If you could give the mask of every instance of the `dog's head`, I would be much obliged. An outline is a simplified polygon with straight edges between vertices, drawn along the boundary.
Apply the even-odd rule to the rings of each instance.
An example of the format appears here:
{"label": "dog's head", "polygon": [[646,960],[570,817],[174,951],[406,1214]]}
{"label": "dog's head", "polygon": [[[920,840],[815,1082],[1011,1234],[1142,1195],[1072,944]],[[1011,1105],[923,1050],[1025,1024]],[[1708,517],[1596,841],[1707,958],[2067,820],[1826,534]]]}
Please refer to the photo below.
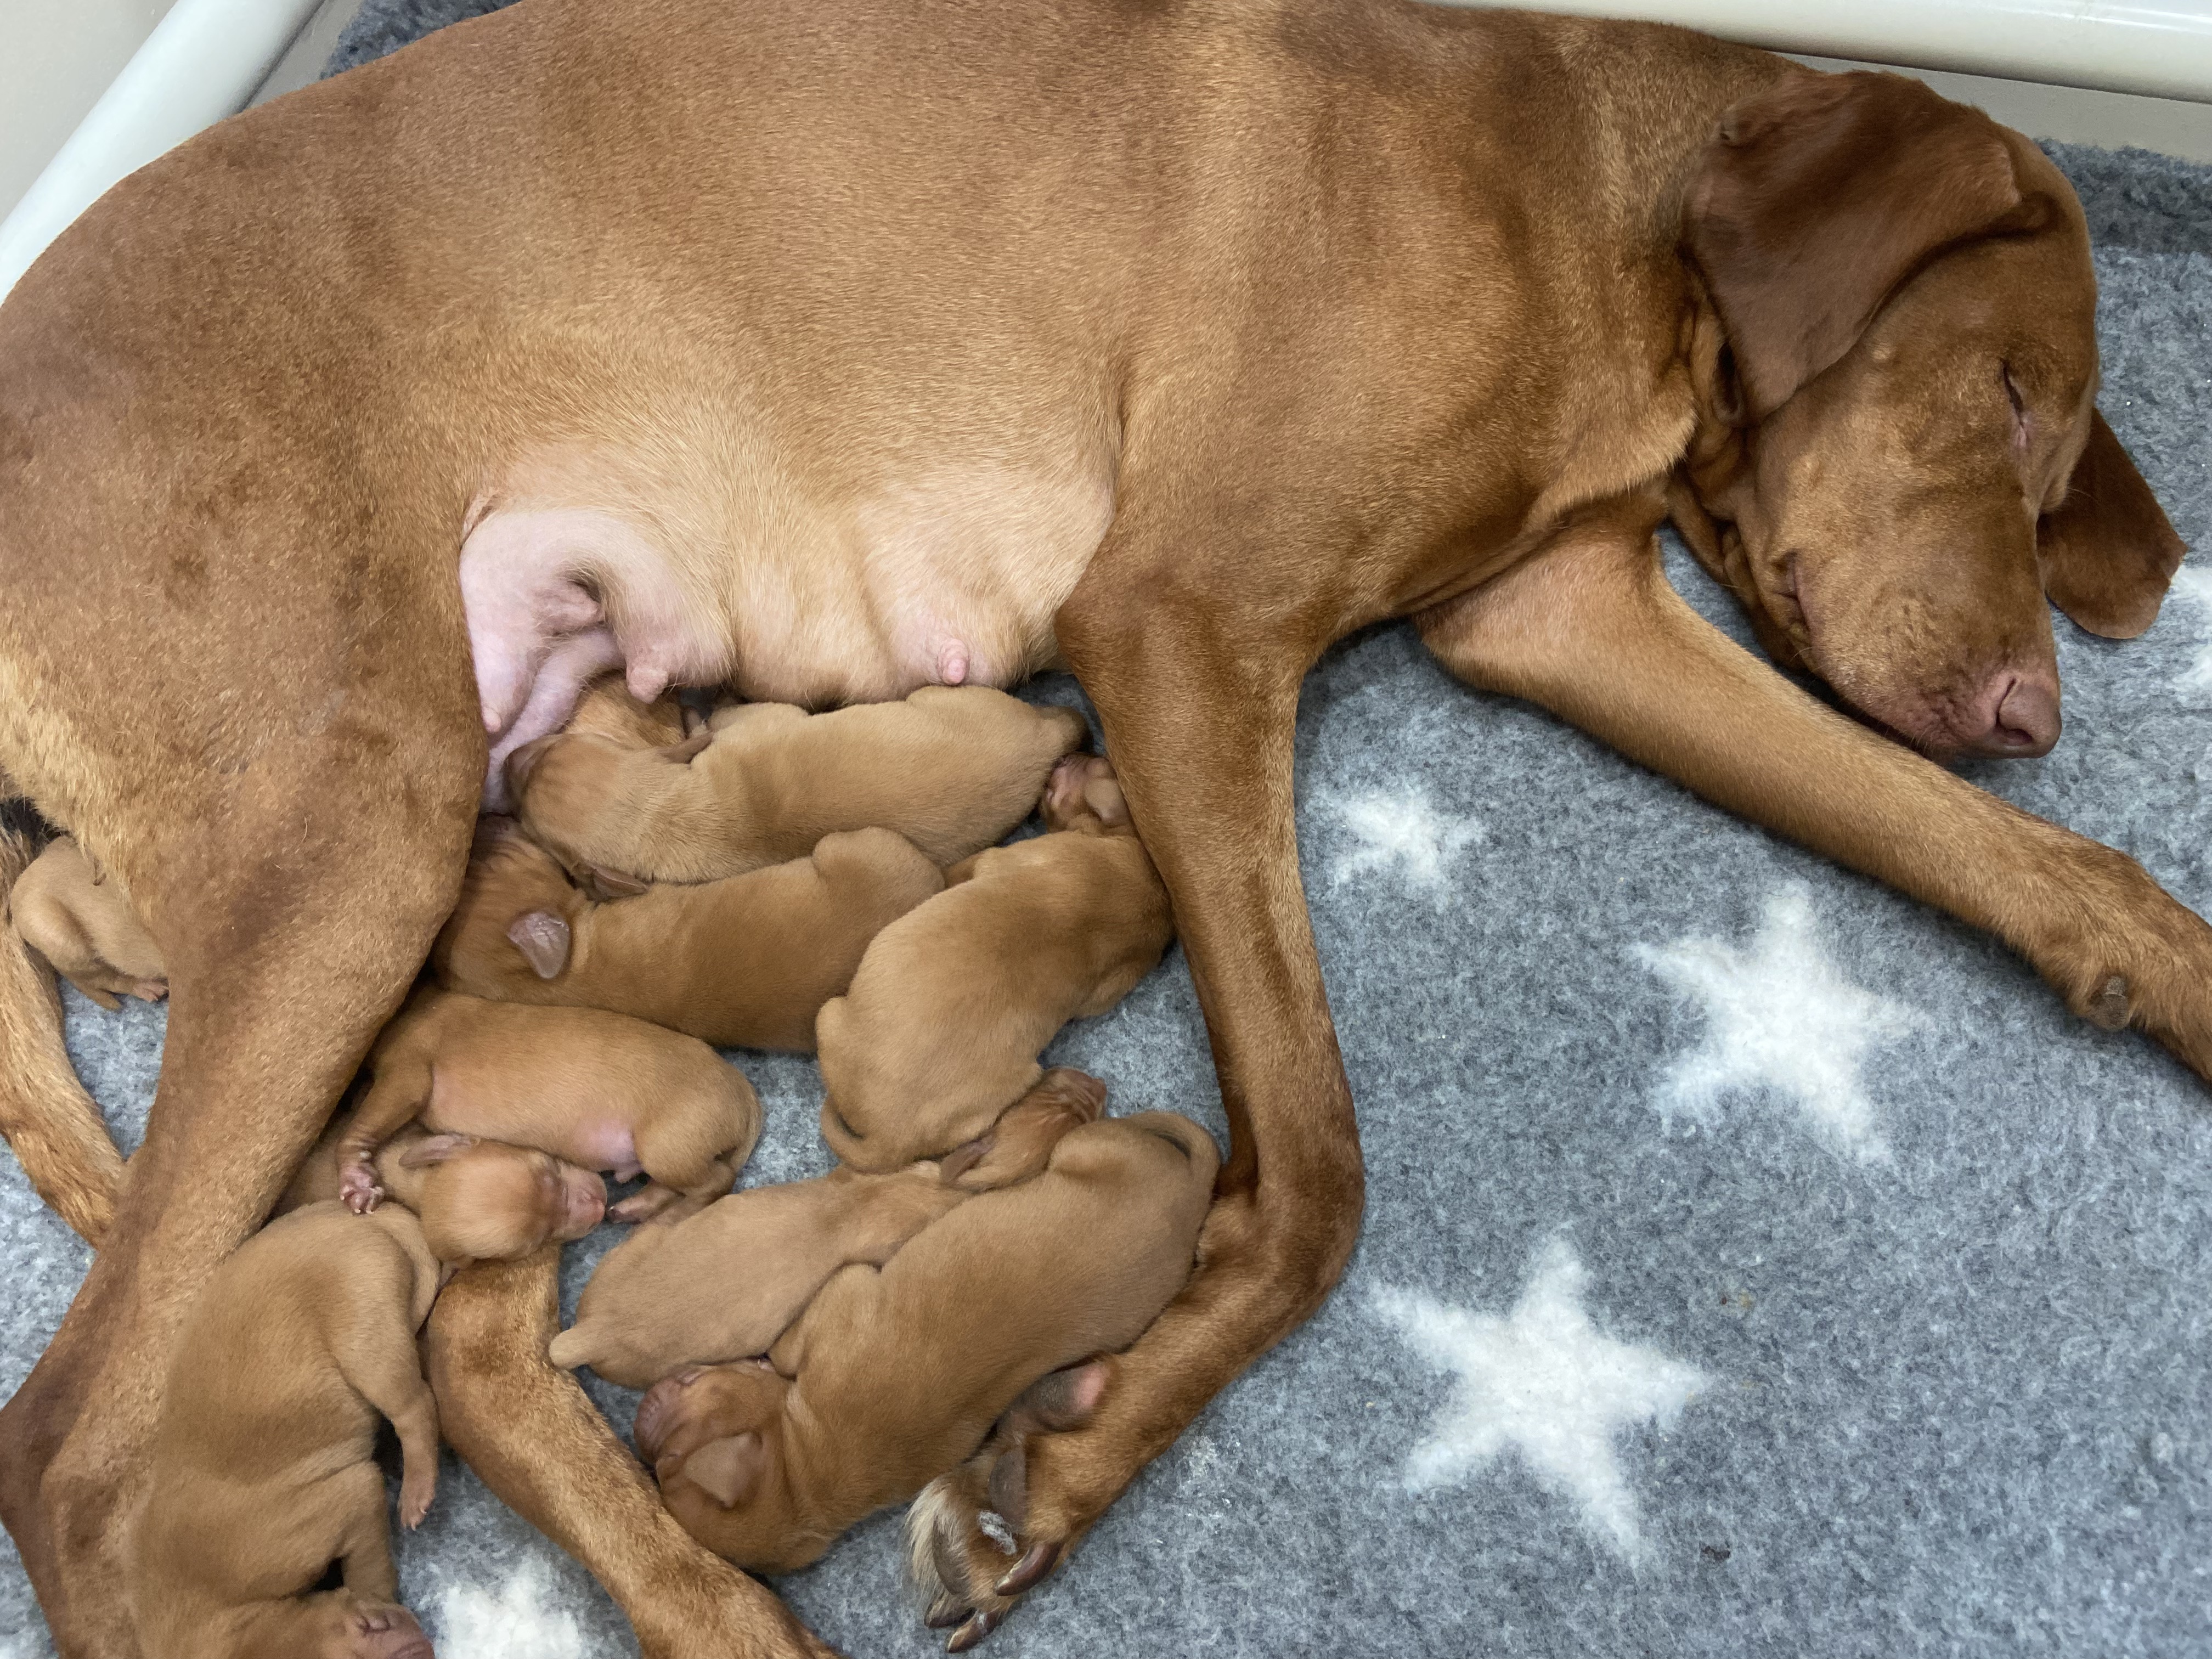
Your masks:
{"label": "dog's head", "polygon": [[640,1405],[633,1432],[640,1455],[653,1468],[667,1509],[691,1534],[728,1559],[757,1571],[792,1571],[817,1559],[830,1540],[812,1534],[795,1522],[783,1472],[784,1407],[792,1385],[763,1358],[684,1367],[654,1385]]}
{"label": "dog's head", "polygon": [[403,1167],[427,1171],[417,1207],[424,1237],[433,1254],[443,1263],[518,1260],[550,1243],[579,1239],[599,1224],[606,1209],[605,1183],[598,1174],[538,1151],[459,1134],[432,1134],[407,1147],[398,1159]]}
{"label": "dog's head", "polygon": [[1929,753],[2033,757],[2059,735],[2059,686],[2046,596],[2086,630],[2130,638],[2150,625],[2184,547],[2096,407],[2095,285],[2085,220],[2069,185],[2030,142],[1895,75],[1795,72],[1726,112],[1684,198],[1683,246],[1705,294],[1691,353],[1703,416],[1685,474],[1697,503],[1677,512],[1686,538],[1743,603],[1764,645],[1783,663],[1817,673],[1861,712]]}
{"label": "dog's head", "polygon": [[[518,748],[507,759],[505,776],[517,818],[527,832],[580,876],[622,882],[621,875],[592,862],[623,838],[620,827],[642,819],[674,776],[711,744],[712,733],[702,731],[676,744],[649,748],[596,730],[569,730],[536,739]],[[617,897],[641,889],[634,883],[613,889]]]}
{"label": "dog's head", "polygon": [[526,994],[532,981],[555,979],[568,965],[574,921],[593,902],[573,883],[555,857],[526,836],[509,818],[487,817],[480,819],[470,865],[457,905],[433,947],[432,963],[441,985],[472,995],[497,1000]]}

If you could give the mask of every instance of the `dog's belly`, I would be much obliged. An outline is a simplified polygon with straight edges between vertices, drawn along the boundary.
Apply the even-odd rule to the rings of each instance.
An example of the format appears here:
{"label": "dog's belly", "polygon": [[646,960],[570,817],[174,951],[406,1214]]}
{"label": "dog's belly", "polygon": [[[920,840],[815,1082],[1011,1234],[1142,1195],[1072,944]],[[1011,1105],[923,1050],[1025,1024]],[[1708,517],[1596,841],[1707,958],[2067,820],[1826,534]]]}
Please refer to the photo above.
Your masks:
{"label": "dog's belly", "polygon": [[670,685],[729,684],[747,697],[820,706],[898,698],[927,684],[1012,684],[1058,660],[1051,621],[1105,533],[1114,512],[1111,468],[1103,455],[1083,465],[943,465],[826,507],[788,487],[667,499],[620,488],[547,493],[544,484],[481,514],[464,540],[459,574],[485,727],[493,740],[486,808],[505,805],[501,764],[511,750],[565,723],[585,682],[620,665],[634,694],[648,701]]}

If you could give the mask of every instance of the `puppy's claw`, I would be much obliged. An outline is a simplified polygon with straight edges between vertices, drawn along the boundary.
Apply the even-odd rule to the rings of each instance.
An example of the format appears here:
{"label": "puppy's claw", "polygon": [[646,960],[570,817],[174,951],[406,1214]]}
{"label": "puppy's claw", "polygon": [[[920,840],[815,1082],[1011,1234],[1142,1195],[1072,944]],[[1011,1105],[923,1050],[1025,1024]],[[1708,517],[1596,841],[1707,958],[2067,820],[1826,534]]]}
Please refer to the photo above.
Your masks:
{"label": "puppy's claw", "polygon": [[999,1596],[1011,1598],[1022,1595],[1048,1576],[1058,1561],[1061,1547],[1057,1541],[1046,1541],[1031,1546],[1014,1565],[995,1583],[994,1593]]}
{"label": "puppy's claw", "polygon": [[975,1647],[997,1627],[1000,1616],[987,1610],[979,1610],[971,1614],[947,1641],[946,1650],[951,1653],[963,1653]]}
{"label": "puppy's claw", "polygon": [[925,1626],[931,1629],[947,1629],[961,1622],[968,1616],[970,1610],[966,1604],[948,1592],[940,1595],[932,1604],[924,1616]]}

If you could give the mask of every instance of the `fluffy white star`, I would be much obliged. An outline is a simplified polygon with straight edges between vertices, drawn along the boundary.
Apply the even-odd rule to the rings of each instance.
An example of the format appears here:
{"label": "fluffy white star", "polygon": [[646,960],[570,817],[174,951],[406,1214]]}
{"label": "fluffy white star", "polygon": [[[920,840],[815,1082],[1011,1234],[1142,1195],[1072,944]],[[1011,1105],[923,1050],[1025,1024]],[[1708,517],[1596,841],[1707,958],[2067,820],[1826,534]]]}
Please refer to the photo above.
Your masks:
{"label": "fluffy white star", "polygon": [[1517,1451],[1540,1483],[1576,1504],[1583,1527],[1632,1564],[1645,1552],[1636,1504],[1622,1472],[1613,1438],[1622,1429],[1649,1421],[1666,1429],[1708,1379],[1701,1371],[1650,1349],[1615,1341],[1597,1329],[1583,1306],[1587,1273],[1565,1242],[1553,1238],[1538,1252],[1527,1286],[1510,1315],[1476,1314],[1407,1290],[1383,1290],[1376,1297],[1376,1309],[1421,1357],[1458,1376],[1455,1394],[1410,1457],[1404,1479],[1409,1490],[1419,1492],[1460,1482],[1510,1447]]}
{"label": "fluffy white star", "polygon": [[1709,939],[1687,939],[1668,946],[1636,945],[1635,953],[1647,967],[1701,1007],[1708,1025],[1703,1043],[1674,1060],[1656,1100],[1666,1117],[1678,1110],[1704,1123],[1715,1120],[1722,1097],[1732,1091],[1770,1091],[1792,1100],[1814,1131],[1838,1149],[1864,1161],[1885,1160],[1890,1154],[1862,1083],[1861,1067],[1869,1051],[1925,1024],[1913,1012],[1852,984],[1836,969],[1820,949],[1808,890],[1793,883],[1768,898],[1759,930],[1746,948]]}
{"label": "fluffy white star", "polygon": [[587,1659],[586,1644],[574,1617],[554,1606],[554,1589],[544,1562],[525,1559],[497,1592],[472,1585],[452,1585],[446,1589],[440,1602],[437,1651],[453,1659]]}
{"label": "fluffy white star", "polygon": [[1336,860],[1331,874],[1335,885],[1360,875],[1395,867],[1408,887],[1444,892],[1448,866],[1467,848],[1482,839],[1483,829],[1474,818],[1438,813],[1422,790],[1416,788],[1396,792],[1376,792],[1338,797],[1333,809],[1356,843]]}
{"label": "fluffy white star", "polygon": [[[2201,622],[2212,623],[2212,568],[2185,564],[2175,572],[2170,585],[2170,592],[2190,602],[2197,610]],[[2191,665],[2175,678],[2175,688],[2186,691],[2212,691],[2212,631],[2208,631]]]}

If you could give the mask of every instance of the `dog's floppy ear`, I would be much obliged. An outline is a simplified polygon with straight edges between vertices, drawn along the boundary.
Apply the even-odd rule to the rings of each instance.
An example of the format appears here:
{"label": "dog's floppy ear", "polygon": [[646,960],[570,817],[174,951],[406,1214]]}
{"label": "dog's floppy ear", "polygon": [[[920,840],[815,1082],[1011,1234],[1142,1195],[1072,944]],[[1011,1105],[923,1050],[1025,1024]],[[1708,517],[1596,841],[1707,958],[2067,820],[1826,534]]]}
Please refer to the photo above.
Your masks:
{"label": "dog's floppy ear", "polygon": [[571,931],[565,919],[550,911],[534,910],[518,917],[508,927],[506,935],[526,959],[538,976],[547,981],[556,977],[567,965],[571,945]]}
{"label": "dog's floppy ear", "polygon": [[2071,619],[2090,633],[2119,640],[2138,636],[2155,620],[2166,587],[2187,549],[2100,411],[2096,412],[2084,451],[2075,465],[2063,501],[2039,521],[2037,546],[2046,594]]}
{"label": "dog's floppy ear", "polygon": [[477,1143],[477,1136],[455,1133],[439,1133],[427,1136],[407,1147],[399,1156],[398,1162],[402,1168],[413,1169],[429,1167],[444,1163]]}
{"label": "dog's floppy ear", "polygon": [[710,1442],[693,1450],[684,1460],[679,1472],[726,1509],[734,1508],[748,1498],[765,1471],[768,1454],[761,1434],[749,1430],[743,1433]]}
{"label": "dog's floppy ear", "polygon": [[2028,228],[2039,221],[2045,205],[2024,203],[2010,155],[1995,124],[1978,112],[1942,99],[1918,81],[1885,73],[1795,71],[1725,112],[1685,196],[1683,240],[1702,275],[1725,328],[1751,421],[1761,420],[1849,350],[1890,292],[1938,248],[1998,228]]}

